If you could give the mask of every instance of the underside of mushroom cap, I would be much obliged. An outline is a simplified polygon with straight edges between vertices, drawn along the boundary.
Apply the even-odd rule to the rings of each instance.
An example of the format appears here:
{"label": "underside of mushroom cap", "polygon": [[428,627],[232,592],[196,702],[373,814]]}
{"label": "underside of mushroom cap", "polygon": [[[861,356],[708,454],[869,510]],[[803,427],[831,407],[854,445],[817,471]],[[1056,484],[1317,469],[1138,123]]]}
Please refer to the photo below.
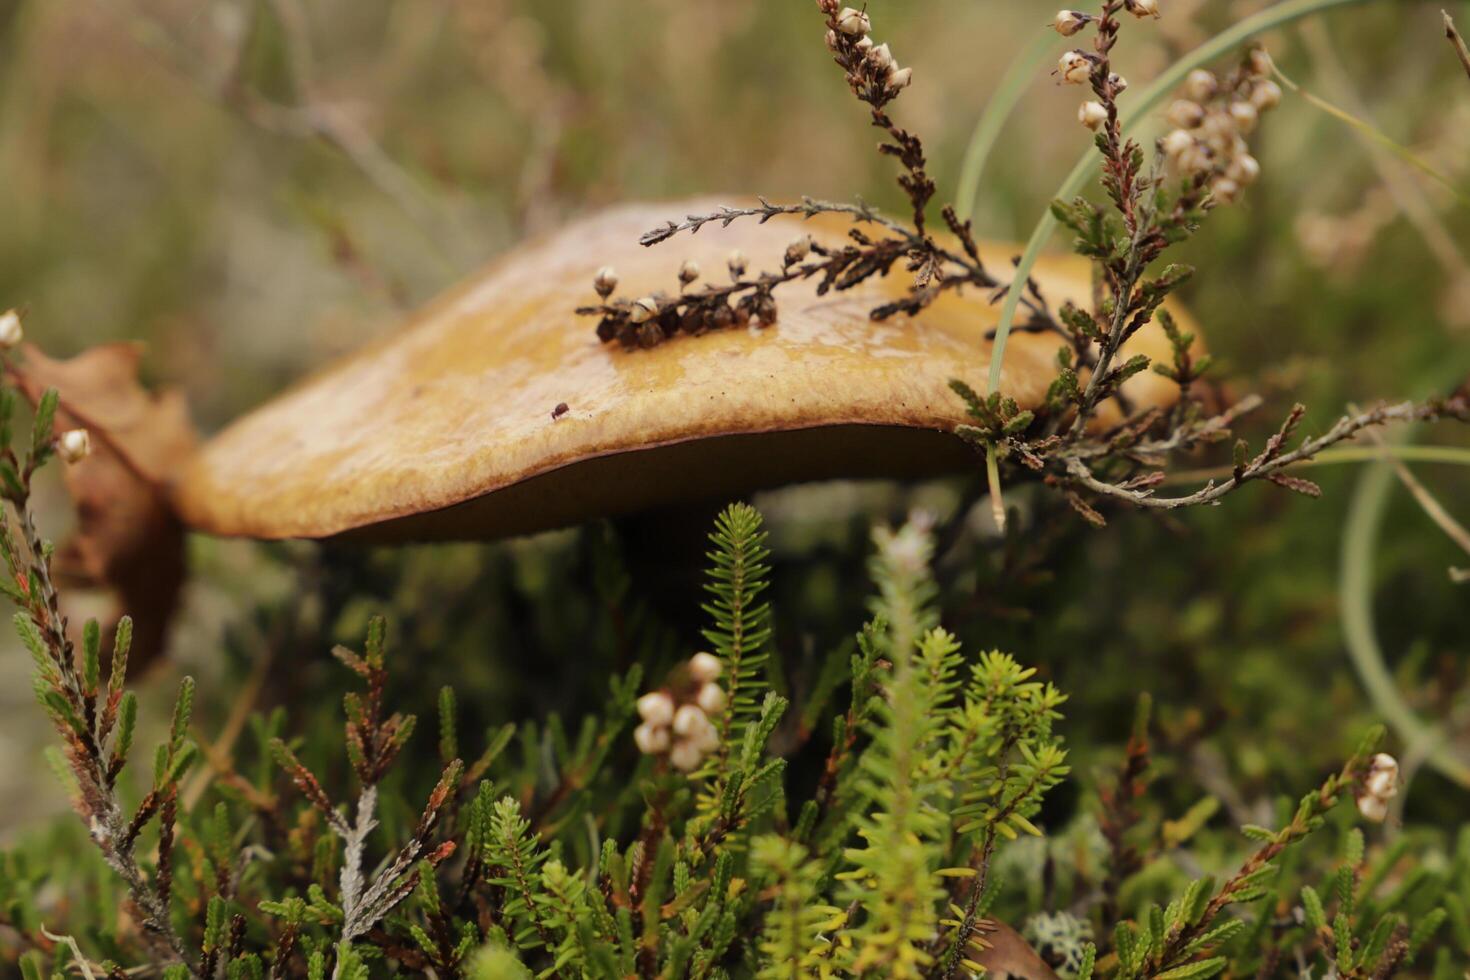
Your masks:
{"label": "underside of mushroom cap", "polygon": [[[205,445],[176,482],[176,500],[186,524],[212,534],[261,538],[476,539],[524,533],[680,502],[731,496],[789,482],[840,477],[933,475],[973,465],[974,456],[950,430],[966,416],[949,379],[984,385],[999,308],[982,289],[948,290],[920,314],[873,322],[868,311],[903,295],[910,279],[902,268],[846,291],[817,296],[815,282],[794,282],[776,291],[780,319],[773,325],[676,336],[648,350],[599,342],[593,319],[576,315],[575,307],[596,301],[591,279],[604,264],[616,267],[624,296],[677,289],[677,270],[689,258],[720,278],[733,248],[749,255],[752,271],[778,267],[787,244],[798,234],[841,245],[853,222],[841,215],[746,220],[644,249],[638,236],[671,217],[713,210],[726,199],[617,207],[512,251],[417,315],[406,326],[246,415]],[[1015,331],[1008,342],[1000,388],[1025,408],[1039,406],[1056,371],[1057,334]],[[1032,275],[1053,310],[1067,300],[1090,306],[1090,264],[1076,256],[1047,256]],[[1146,371],[1127,381],[1125,393],[1135,407],[1170,404],[1178,393],[1173,383]],[[1168,357],[1169,343],[1155,322],[1136,333],[1124,353]],[[982,258],[1003,276],[1015,248],[981,245]],[[1169,306],[1183,328],[1198,333],[1180,308]],[[1117,421],[1116,409],[1108,405],[1101,419]]]}

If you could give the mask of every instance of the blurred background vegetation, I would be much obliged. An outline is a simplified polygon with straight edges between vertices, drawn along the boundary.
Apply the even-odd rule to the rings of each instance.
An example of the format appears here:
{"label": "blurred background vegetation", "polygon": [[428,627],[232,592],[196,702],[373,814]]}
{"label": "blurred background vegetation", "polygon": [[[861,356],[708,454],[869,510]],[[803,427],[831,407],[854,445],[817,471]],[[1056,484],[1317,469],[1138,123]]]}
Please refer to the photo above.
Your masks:
{"label": "blurred background vegetation", "polygon": [[[897,205],[890,166],[870,151],[875,138],[827,59],[812,4],[795,0],[0,0],[0,306],[25,305],[29,335],[55,356],[115,338],[146,341],[148,379],[184,386],[201,429],[211,432],[328,359],[396,329],[408,311],[517,242],[606,203],[708,192],[865,199]],[[974,648],[1008,648],[1071,693],[1066,733],[1082,783],[1117,762],[1139,690],[1155,695],[1165,814],[1212,794],[1224,804],[1215,824],[1267,819],[1276,794],[1300,792],[1337,764],[1376,711],[1348,657],[1342,607],[1372,603],[1377,641],[1402,697],[1470,754],[1470,585],[1452,586],[1445,570],[1467,560],[1396,485],[1373,546],[1369,593],[1340,592],[1344,542],[1366,467],[1317,469],[1323,501],[1256,487],[1177,521],[1129,514],[1094,532],[1051,499],[1017,490],[1020,533],[1006,544],[956,508],[974,500],[970,482],[808,487],[759,497],[773,528],[777,646],[793,678],[840,646],[860,621],[867,525],[923,503],[953,525],[941,566],[949,624]],[[413,658],[396,702],[427,715],[441,683],[458,687],[467,730],[600,704],[609,671],[647,657],[651,673],[698,648],[700,618],[688,580],[704,551],[698,534],[666,535],[637,520],[503,543],[380,551],[193,540],[194,574],[168,659],[142,681],[144,699],[166,700],[183,671],[201,677],[200,739],[228,736],[232,710],[283,705],[295,731],[326,730],[344,679],[327,657],[331,641],[358,642],[369,611],[387,611],[396,647]],[[1306,431],[1322,431],[1346,403],[1433,394],[1470,373],[1470,215],[1447,194],[1290,92],[1255,139],[1264,177],[1239,206],[1220,211],[1182,257],[1202,269],[1186,293],[1233,388],[1267,394],[1257,437],[1296,399],[1310,406]],[[1362,114],[1465,187],[1470,174],[1470,86],[1441,36],[1439,4],[1386,1],[1358,4],[1264,39],[1280,66],[1309,90]],[[943,195],[951,194],[969,132],[1014,55],[1049,21],[1051,9],[1017,0],[871,0],[872,17],[917,81],[898,108],[899,122],[924,134]],[[988,170],[975,217],[985,237],[1023,240],[1087,140],[1074,120],[1076,95],[1037,73]],[[0,838],[33,834],[66,803],[36,752],[50,734],[30,701],[27,658],[8,640],[0,666]],[[1119,60],[1137,84],[1229,22],[1266,5],[1255,0],[1163,0],[1164,19],[1126,33]],[[1396,740],[1410,784],[1400,800],[1408,824],[1449,830],[1470,810],[1467,788],[1419,766],[1423,752]],[[1450,509],[1470,519],[1470,470],[1422,465],[1418,474]],[[48,530],[60,537],[69,516],[60,490],[49,494]],[[1443,426],[1416,438],[1470,446],[1465,431]],[[1075,792],[1057,796],[1061,816],[1089,804]]]}

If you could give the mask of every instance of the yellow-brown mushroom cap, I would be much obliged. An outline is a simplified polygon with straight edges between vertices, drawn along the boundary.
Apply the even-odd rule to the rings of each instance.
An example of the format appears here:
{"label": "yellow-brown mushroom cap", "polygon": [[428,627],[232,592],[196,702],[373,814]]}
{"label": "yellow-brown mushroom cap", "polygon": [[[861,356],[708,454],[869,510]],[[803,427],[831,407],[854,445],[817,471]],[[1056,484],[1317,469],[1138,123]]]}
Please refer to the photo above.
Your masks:
{"label": "yellow-brown mushroom cap", "polygon": [[[350,533],[376,539],[464,539],[523,533],[685,500],[725,497],[787,482],[836,477],[929,475],[974,465],[974,456],[951,431],[966,413],[947,383],[956,377],[982,387],[999,306],[978,289],[949,290],[919,315],[872,322],[869,310],[902,295],[911,280],[900,264],[889,276],[818,298],[814,282],[795,282],[776,290],[780,319],[773,325],[677,336],[649,350],[598,342],[594,318],[575,315],[574,307],[597,302],[591,283],[600,266],[615,266],[622,297],[677,290],[680,263],[693,258],[711,280],[723,280],[730,250],[744,251],[752,272],[779,267],[785,247],[799,233],[840,245],[853,223],[846,217],[747,219],[644,249],[637,238],[669,218],[714,209],[720,200],[617,207],[513,251],[427,308],[394,335],[338,363],[239,420],[207,444],[176,481],[176,500],[187,524],[214,534],[272,538],[318,538]],[[1039,405],[1056,373],[1057,335],[1016,331],[1007,346],[1000,389],[1026,408]],[[1032,274],[1053,310],[1067,299],[1090,306],[1090,267],[1075,256],[1046,256]],[[1126,393],[1135,406],[1168,404],[1178,394],[1173,383],[1146,371],[1128,381]],[[1170,346],[1156,323],[1132,338],[1126,352],[1167,359]],[[1003,277],[1016,249],[982,245],[982,258]],[[1169,307],[1184,328],[1195,329],[1181,309]]]}

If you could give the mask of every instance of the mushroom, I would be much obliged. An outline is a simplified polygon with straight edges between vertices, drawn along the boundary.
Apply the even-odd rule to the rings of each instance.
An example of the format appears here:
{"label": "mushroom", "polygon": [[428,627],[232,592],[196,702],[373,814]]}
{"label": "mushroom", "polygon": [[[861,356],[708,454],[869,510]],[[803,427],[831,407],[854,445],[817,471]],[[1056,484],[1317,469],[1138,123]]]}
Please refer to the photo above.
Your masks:
{"label": "mushroom", "polygon": [[[779,291],[776,324],[719,330],[634,350],[599,342],[592,321],[573,310],[596,299],[593,279],[610,264],[629,298],[676,287],[680,266],[722,270],[733,250],[751,257],[752,269],[778,268],[783,251],[798,234],[833,244],[845,242],[851,219],[834,215],[741,221],[649,249],[637,245],[639,235],[673,214],[710,212],[720,201],[620,206],[514,251],[429,306],[403,328],[241,418],[205,445],[179,474],[174,497],[186,524],[213,534],[271,539],[345,537],[374,541],[494,538],[818,478],[930,476],[976,466],[974,454],[951,431],[966,416],[948,381],[958,377],[980,387],[986,374],[999,305],[981,289],[948,290],[918,316],[872,321],[869,310],[904,293],[909,279],[901,268],[852,289],[817,297],[814,282],[793,282]],[[1009,338],[1000,388],[1024,407],[1039,406],[1056,371],[1057,335],[1017,330]],[[1090,300],[1092,271],[1084,258],[1045,256],[1032,274],[1051,307]],[[1178,395],[1174,383],[1145,371],[1128,381],[1126,393],[1135,406],[1166,405]],[[1167,359],[1169,343],[1155,323],[1132,338],[1127,351]],[[981,245],[992,268],[1007,269],[1016,246]],[[1170,304],[1182,327],[1199,334],[1188,316]]]}

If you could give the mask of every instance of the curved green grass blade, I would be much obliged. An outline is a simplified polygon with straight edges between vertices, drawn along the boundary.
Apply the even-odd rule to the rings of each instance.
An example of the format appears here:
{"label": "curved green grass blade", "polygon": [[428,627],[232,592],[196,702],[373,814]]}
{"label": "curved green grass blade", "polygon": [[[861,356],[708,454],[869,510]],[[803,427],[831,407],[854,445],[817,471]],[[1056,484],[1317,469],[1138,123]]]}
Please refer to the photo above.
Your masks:
{"label": "curved green grass blade", "polygon": [[1376,634],[1373,611],[1373,559],[1391,490],[1395,483],[1392,469],[1386,462],[1369,468],[1359,480],[1347,517],[1339,574],[1339,599],[1342,624],[1349,657],[1364,686],[1375,710],[1385,718],[1411,752],[1423,752],[1429,765],[1461,786],[1470,786],[1470,762],[1445,744],[1442,732],[1423,721],[1403,699],[1387,667]]}
{"label": "curved green grass blade", "polygon": [[983,171],[1001,131],[1021,100],[1030,84],[1054,53],[1056,38],[1049,31],[1039,31],[1033,41],[1013,58],[994,93],[987,103],[973,132],[962,162],[955,208],[963,221],[973,219]]}

